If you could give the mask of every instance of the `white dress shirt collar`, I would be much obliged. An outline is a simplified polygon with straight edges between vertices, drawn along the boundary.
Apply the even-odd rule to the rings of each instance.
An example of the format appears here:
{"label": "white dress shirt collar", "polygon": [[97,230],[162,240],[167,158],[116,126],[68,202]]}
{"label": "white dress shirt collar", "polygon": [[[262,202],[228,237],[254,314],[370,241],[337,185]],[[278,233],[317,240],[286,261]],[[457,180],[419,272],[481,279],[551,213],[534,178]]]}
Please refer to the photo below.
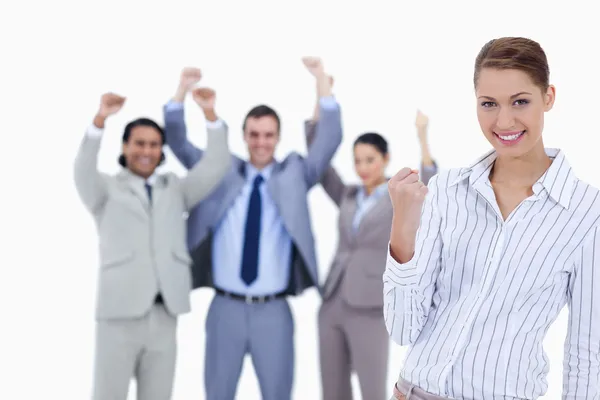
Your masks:
{"label": "white dress shirt collar", "polygon": [[[533,186],[534,194],[539,195],[545,191],[555,201],[568,209],[574,188],[576,177],[562,150],[553,148],[545,148],[546,153],[553,161],[548,169],[536,182]],[[496,150],[492,150],[476,160],[476,161],[462,171],[456,179],[450,182],[450,188],[468,178],[469,184],[475,187],[481,184],[485,184],[491,186],[489,179],[489,175],[497,156]]]}

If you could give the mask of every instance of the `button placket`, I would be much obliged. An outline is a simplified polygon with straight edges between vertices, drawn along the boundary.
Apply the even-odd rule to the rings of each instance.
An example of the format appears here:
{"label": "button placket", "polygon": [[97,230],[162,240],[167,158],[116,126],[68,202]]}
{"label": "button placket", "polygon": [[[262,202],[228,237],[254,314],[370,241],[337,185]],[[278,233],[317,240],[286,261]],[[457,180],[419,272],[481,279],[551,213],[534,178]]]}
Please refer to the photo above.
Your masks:
{"label": "button placket", "polygon": [[[473,305],[469,311],[467,320],[460,326],[461,330],[461,334],[457,339],[457,343],[448,359],[447,364],[440,377],[440,387],[445,383],[453,365],[455,364],[458,356],[463,350],[475,318],[480,311],[484,301],[491,290],[491,285],[498,270],[500,265],[500,257],[505,241],[506,229],[506,225],[503,223],[500,234],[492,253],[492,257],[488,263],[486,263],[488,267],[486,273],[484,284],[481,291],[477,294]],[[463,329],[466,325],[470,329]]]}

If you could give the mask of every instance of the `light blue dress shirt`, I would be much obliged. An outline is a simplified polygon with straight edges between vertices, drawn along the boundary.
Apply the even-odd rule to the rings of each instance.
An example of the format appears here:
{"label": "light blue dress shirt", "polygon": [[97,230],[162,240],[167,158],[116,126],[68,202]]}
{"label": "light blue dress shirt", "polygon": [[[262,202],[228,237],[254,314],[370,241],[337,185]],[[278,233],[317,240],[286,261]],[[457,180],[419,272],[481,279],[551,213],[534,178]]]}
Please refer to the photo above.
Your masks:
{"label": "light blue dress shirt", "polygon": [[[216,287],[229,292],[246,295],[269,295],[281,292],[287,288],[289,281],[292,241],[290,235],[286,230],[275,203],[269,193],[268,186],[274,163],[259,171],[251,163],[246,163],[246,182],[241,192],[220,222],[215,228],[213,240],[213,276]],[[258,270],[258,278],[248,287],[241,277],[241,270],[245,225],[249,201],[254,179],[259,173],[263,176],[264,180],[259,189],[261,196],[261,227]]]}

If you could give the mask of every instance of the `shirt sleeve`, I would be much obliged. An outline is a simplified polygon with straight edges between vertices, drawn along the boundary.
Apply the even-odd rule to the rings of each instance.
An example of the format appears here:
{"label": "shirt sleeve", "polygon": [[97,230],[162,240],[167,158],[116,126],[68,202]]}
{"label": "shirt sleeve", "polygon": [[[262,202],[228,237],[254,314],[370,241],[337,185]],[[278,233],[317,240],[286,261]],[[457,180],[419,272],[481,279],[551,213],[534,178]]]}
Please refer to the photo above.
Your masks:
{"label": "shirt sleeve", "polygon": [[568,293],[569,321],[568,330],[564,348],[564,359],[563,400],[574,400],[595,399],[600,397],[600,244],[600,235],[597,226],[591,236],[582,247],[581,254],[570,277]]}
{"label": "shirt sleeve", "polygon": [[429,183],[429,192],[426,197],[421,216],[420,226],[417,232],[416,240],[415,253],[412,259],[405,263],[399,263],[392,256],[388,248],[388,253],[386,267],[383,277],[384,289],[384,315],[386,327],[391,338],[399,345],[407,345],[414,344],[424,326],[431,308],[432,300],[435,289],[435,284],[441,269],[442,242],[440,229],[442,220],[437,205],[438,187],[437,189],[438,177],[434,176]]}

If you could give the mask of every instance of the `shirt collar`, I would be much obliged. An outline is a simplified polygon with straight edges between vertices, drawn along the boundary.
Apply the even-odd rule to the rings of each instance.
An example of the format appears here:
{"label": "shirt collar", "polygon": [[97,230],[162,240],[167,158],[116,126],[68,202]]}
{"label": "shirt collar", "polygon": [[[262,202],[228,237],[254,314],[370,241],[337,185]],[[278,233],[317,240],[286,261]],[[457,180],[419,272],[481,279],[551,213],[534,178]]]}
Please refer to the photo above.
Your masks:
{"label": "shirt collar", "polygon": [[143,183],[147,183],[151,186],[154,186],[156,182],[157,178],[157,174],[153,173],[151,176],[146,179],[136,174],[127,168],[126,170],[132,179],[139,181]]}
{"label": "shirt collar", "polygon": [[[560,204],[565,208],[569,207],[576,179],[575,175],[562,150],[553,148],[545,148],[546,154],[552,159],[552,163],[543,175],[535,182],[532,189],[537,196],[543,191],[546,191],[553,200]],[[483,183],[489,182],[489,175],[492,167],[497,157],[496,151],[492,150],[481,157],[468,167],[462,170],[457,178],[449,184],[450,188],[468,178],[471,186]]]}
{"label": "shirt collar", "polygon": [[272,173],[275,162],[272,162],[266,166],[261,170],[259,170],[251,164],[252,163],[247,162],[245,171],[246,177],[246,182],[252,182],[258,174],[262,175],[265,182],[268,181]]}
{"label": "shirt collar", "polygon": [[378,198],[385,194],[387,190],[387,181],[386,181],[376,187],[372,192],[370,196],[366,196],[366,190],[364,186],[360,186],[357,195],[357,200],[359,203],[368,197]]}

